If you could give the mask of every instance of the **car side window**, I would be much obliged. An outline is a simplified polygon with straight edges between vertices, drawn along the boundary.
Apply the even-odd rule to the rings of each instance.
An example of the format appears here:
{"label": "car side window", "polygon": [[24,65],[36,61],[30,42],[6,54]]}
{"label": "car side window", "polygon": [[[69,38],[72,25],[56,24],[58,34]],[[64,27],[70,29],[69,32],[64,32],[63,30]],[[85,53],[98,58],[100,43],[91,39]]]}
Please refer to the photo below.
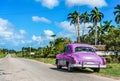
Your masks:
{"label": "car side window", "polygon": [[71,51],[69,46],[66,46],[65,48],[65,52],[70,53]]}

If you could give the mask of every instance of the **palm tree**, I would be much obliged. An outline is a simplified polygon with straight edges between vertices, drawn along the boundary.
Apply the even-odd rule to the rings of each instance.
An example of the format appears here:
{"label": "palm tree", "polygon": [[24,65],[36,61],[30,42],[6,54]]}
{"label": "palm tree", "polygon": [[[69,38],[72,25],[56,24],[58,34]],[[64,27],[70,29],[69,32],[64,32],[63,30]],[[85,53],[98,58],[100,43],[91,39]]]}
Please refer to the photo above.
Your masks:
{"label": "palm tree", "polygon": [[89,16],[90,15],[86,12],[82,14],[81,14],[80,18],[80,22],[83,23],[84,23],[84,26],[82,32],[82,37],[84,34],[85,24],[88,23],[90,21]]}
{"label": "palm tree", "polygon": [[53,37],[54,41],[53,44],[55,41],[56,34],[54,34],[50,36]]}
{"label": "palm tree", "polygon": [[98,8],[96,6],[95,9],[91,11],[91,20],[93,23],[94,28],[95,26],[95,45],[97,45],[97,23],[101,21],[104,16],[102,12],[99,12]]}
{"label": "palm tree", "polygon": [[94,39],[95,39],[94,33],[95,31],[95,27],[91,26],[87,27],[89,28],[88,34],[89,32],[88,37],[89,35],[88,39],[89,38],[88,40],[90,41],[89,44],[94,44],[95,43]]}
{"label": "palm tree", "polygon": [[77,42],[80,43],[80,16],[79,12],[75,11],[73,13],[69,13],[67,18],[70,19],[71,19],[70,25],[72,25],[73,24],[76,28],[77,26],[77,36],[78,34],[77,38]]}
{"label": "palm tree", "polygon": [[99,44],[103,44],[104,43],[102,39],[102,37],[105,33],[105,28],[102,24],[101,22],[99,27],[98,25],[98,32],[97,30],[98,34],[99,39],[98,37],[98,42]]}
{"label": "palm tree", "polygon": [[49,43],[51,48],[52,46],[53,48],[54,42],[54,41],[50,41]]}
{"label": "palm tree", "polygon": [[57,36],[54,34],[52,35],[50,36],[54,38]]}
{"label": "palm tree", "polygon": [[120,24],[120,5],[118,5],[113,9],[115,9],[114,14],[115,16],[116,14],[115,21],[119,26]]}
{"label": "palm tree", "polygon": [[109,21],[105,21],[103,22],[104,24],[104,30],[108,33],[112,30],[110,29],[114,27],[115,26],[111,25],[112,20]]}

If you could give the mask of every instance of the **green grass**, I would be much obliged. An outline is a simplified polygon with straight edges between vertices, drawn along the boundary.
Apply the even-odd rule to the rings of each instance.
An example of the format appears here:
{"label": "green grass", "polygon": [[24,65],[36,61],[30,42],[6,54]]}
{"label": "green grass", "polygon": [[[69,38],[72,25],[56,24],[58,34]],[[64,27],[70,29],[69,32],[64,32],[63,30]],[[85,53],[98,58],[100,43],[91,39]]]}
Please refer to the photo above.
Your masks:
{"label": "green grass", "polygon": [[55,58],[36,58],[30,57],[26,57],[24,58],[31,59],[42,62],[50,64],[55,65]]}
{"label": "green grass", "polygon": [[107,64],[107,68],[105,69],[101,69],[100,73],[103,74],[116,77],[120,77],[120,63],[109,63],[111,64]]}
{"label": "green grass", "polygon": [[55,59],[53,58],[37,58],[34,60],[40,61],[46,63],[55,65]]}
{"label": "green grass", "polygon": [[7,54],[0,53],[0,58],[4,58]]}

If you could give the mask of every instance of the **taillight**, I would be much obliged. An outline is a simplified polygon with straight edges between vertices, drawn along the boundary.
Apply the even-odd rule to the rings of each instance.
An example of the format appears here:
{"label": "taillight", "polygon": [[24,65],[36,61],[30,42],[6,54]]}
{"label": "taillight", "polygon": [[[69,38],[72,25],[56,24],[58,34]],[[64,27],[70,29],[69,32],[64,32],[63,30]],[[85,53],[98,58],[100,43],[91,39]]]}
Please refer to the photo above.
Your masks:
{"label": "taillight", "polygon": [[73,58],[73,63],[78,63],[78,60],[75,58]]}
{"label": "taillight", "polygon": [[105,66],[106,62],[105,58],[102,58],[103,63]]}
{"label": "taillight", "polygon": [[73,61],[75,64],[77,62],[75,58],[74,57]]}

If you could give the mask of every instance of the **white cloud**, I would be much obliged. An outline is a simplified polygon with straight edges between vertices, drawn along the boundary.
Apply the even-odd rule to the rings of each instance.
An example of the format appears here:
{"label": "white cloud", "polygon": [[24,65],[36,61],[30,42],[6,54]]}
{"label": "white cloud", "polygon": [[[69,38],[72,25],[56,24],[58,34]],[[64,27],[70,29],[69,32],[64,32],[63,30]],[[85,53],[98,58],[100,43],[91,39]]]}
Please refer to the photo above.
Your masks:
{"label": "white cloud", "polygon": [[[59,37],[67,37],[73,40],[74,42],[76,40],[77,36],[77,28],[74,27],[74,25],[70,25],[70,22],[66,21],[61,22],[55,24],[57,25],[57,26],[62,28],[63,30],[56,35]],[[87,23],[85,24],[85,28],[84,28],[84,23],[80,24],[80,35],[82,35],[82,33],[83,27],[84,29],[84,33],[88,33],[89,30],[88,27],[93,25],[93,23]]]}
{"label": "white cloud", "polygon": [[44,34],[48,36],[50,36],[54,34],[53,31],[49,30],[44,30]]}
{"label": "white cloud", "polygon": [[22,42],[20,43],[25,44],[25,41],[23,40],[20,41]]}
{"label": "white cloud", "polygon": [[59,31],[57,35],[59,37],[67,37],[73,39],[71,40],[75,40],[77,35],[76,33],[76,29],[75,29],[74,25],[70,25],[70,22],[66,21],[61,22],[55,24],[57,25],[57,26],[63,29],[60,33]]}
{"label": "white cloud", "polygon": [[41,36],[37,36],[33,35],[32,38],[33,41],[36,41],[41,42],[42,41],[42,37]]}
{"label": "white cloud", "polygon": [[33,16],[32,19],[33,21],[37,22],[41,22],[48,23],[48,24],[52,22],[48,19],[44,17]]}
{"label": "white cloud", "polygon": [[107,4],[105,0],[66,0],[66,5],[70,7],[75,6],[76,6],[80,5],[78,6],[83,5],[87,5],[91,7],[100,7],[107,6]]}
{"label": "white cloud", "polygon": [[57,6],[59,5],[59,0],[36,0],[34,1],[39,2],[43,5],[42,6],[46,7],[50,9],[52,9]]}
{"label": "white cloud", "polygon": [[54,33],[54,32],[50,30],[44,30],[45,37],[43,38],[46,40],[53,40],[53,37],[50,36],[55,34]]}
{"label": "white cloud", "polygon": [[65,31],[70,32],[75,32],[76,31],[76,27],[75,29],[74,25],[70,25],[70,22],[66,21],[62,21],[64,22],[56,23],[57,25],[58,26],[64,29]]}
{"label": "white cloud", "polygon": [[10,29],[12,25],[9,21],[8,23],[8,20],[7,20],[0,18],[0,37],[8,37],[13,35],[13,33],[11,29]]}
{"label": "white cloud", "polygon": [[4,42],[4,44],[10,45],[8,44],[14,45],[18,45],[18,40],[24,38],[26,32],[24,31],[26,30],[17,30],[20,32],[15,31],[13,27],[14,27],[8,20],[1,18],[0,19],[0,41],[1,43]]}
{"label": "white cloud", "polygon": [[[66,21],[62,21],[64,22],[56,23],[56,25],[64,29],[64,31],[72,33],[74,33],[78,30],[77,29],[74,25],[70,25],[70,22]],[[85,29],[88,29],[88,27],[93,25],[93,23],[86,23],[85,25]],[[81,23],[80,26],[80,30],[82,33],[83,26],[84,28],[84,23]],[[98,24],[99,24],[99,23],[98,22]]]}
{"label": "white cloud", "polygon": [[21,29],[20,31],[19,29],[20,34],[26,34],[26,31]]}

